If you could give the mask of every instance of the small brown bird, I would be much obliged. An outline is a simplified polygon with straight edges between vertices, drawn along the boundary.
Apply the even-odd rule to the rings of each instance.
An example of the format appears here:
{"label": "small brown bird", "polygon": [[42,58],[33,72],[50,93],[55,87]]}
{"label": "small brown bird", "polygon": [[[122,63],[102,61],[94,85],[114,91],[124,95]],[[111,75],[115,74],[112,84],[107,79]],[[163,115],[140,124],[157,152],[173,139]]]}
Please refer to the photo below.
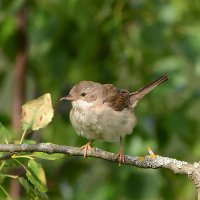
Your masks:
{"label": "small brown bird", "polygon": [[89,142],[85,145],[81,147],[84,152],[84,156],[87,157],[87,151],[91,149],[91,143],[95,140],[100,140],[110,142],[120,142],[120,150],[115,159],[119,159],[119,163],[124,163],[123,139],[127,134],[131,134],[135,126],[137,121],[135,116],[134,109],[140,99],[157,86],[167,80],[168,80],[167,76],[162,76],[157,79],[146,86],[142,88],[135,92],[130,93],[124,89],[117,89],[114,85],[110,84],[102,84],[90,81],[82,81],[75,85],[71,90],[70,94],[60,99],[62,100],[64,99],[72,102],[72,108],[70,112],[70,120],[72,124],[78,135],[85,137]]}

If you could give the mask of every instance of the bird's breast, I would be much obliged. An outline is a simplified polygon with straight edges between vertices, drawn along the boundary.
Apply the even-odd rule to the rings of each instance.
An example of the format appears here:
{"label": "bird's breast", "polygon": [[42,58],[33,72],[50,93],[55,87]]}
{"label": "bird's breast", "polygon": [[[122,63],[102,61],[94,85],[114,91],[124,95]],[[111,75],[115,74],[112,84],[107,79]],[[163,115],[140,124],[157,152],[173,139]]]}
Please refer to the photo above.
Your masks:
{"label": "bird's breast", "polygon": [[70,113],[70,118],[72,125],[78,134],[89,139],[100,140],[109,141],[107,142],[119,141],[120,137],[126,137],[124,136],[131,133],[136,123],[136,118],[133,112],[126,108],[121,111],[116,111],[107,105],[95,103],[91,103],[80,101],[76,102],[73,102],[73,107]]}

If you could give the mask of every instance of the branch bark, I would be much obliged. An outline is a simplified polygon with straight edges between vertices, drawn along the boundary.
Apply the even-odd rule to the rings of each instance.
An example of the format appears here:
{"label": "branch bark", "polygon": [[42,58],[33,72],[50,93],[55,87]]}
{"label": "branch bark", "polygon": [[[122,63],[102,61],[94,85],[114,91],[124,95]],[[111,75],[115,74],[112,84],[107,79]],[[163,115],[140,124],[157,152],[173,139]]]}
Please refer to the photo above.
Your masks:
{"label": "branch bark", "polygon": [[[159,156],[152,157],[151,155],[143,157],[139,156],[131,156],[125,155],[125,162],[122,164],[129,165],[130,165],[141,168],[150,168],[154,169],[159,168],[165,168],[170,170],[174,172],[174,173],[183,174],[187,175],[191,177],[197,171],[200,170],[200,164],[199,162],[191,163],[186,162],[167,157]],[[67,154],[69,156],[83,156],[83,151],[78,147],[60,145],[49,143],[40,143],[38,144],[0,144],[0,152],[8,152],[12,155],[13,153],[30,152],[42,152],[50,154],[57,153]],[[118,160],[116,160],[116,154],[109,152],[96,148],[92,148],[90,151],[89,149],[86,156],[91,157],[103,159],[109,161],[118,163]]]}
{"label": "branch bark", "polygon": [[[183,161],[180,161],[173,158],[159,156],[155,156],[153,159],[152,156],[140,157],[142,156],[131,156],[125,155],[125,162],[122,164],[129,165],[130,165],[141,168],[150,168],[154,169],[159,168],[165,168],[170,170],[174,172],[175,173],[189,175],[191,176],[195,168],[196,169],[200,164],[198,163],[194,163],[194,164]],[[60,145],[49,143],[40,143],[38,144],[0,144],[0,152],[8,152],[12,155],[13,153],[32,152],[42,152],[50,154],[57,153],[67,154],[69,156],[83,156],[83,151],[78,147]],[[99,149],[94,147],[95,148],[93,148],[87,152],[87,157],[91,157],[103,159],[109,161],[118,163],[118,160],[116,160],[116,154]]]}
{"label": "branch bark", "polygon": [[[177,174],[183,174],[188,176],[188,178],[192,180],[196,187],[198,192],[198,199],[200,200],[200,162],[191,163],[183,161],[172,158],[160,156],[155,156],[149,155],[144,157],[138,156],[131,156],[125,155],[125,162],[122,164],[134,166],[140,168],[149,168],[153,169],[162,168],[168,169]],[[0,152],[9,152],[8,156],[1,156],[0,160],[12,158],[13,153],[14,154],[28,152],[42,152],[50,154],[57,153],[65,154],[69,156],[84,156],[84,151],[77,147],[60,145],[49,143],[39,143],[37,144],[0,144]],[[87,155],[89,157],[98,158],[109,161],[113,162],[118,163],[118,160],[116,160],[116,154],[109,152],[97,148],[93,148],[90,150],[88,150]]]}

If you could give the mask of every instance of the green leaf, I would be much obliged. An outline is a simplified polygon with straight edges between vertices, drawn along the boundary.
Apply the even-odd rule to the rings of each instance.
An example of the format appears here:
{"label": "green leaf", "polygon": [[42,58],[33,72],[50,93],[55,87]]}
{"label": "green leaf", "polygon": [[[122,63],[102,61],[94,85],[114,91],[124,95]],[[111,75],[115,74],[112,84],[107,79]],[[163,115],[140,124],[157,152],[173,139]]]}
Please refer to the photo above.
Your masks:
{"label": "green leaf", "polygon": [[41,152],[34,152],[32,155],[35,157],[47,160],[56,160],[61,158],[65,155],[59,153],[55,153],[50,155],[50,154],[45,153]]}
{"label": "green leaf", "polygon": [[18,179],[20,184],[21,184],[26,191],[27,192],[31,191],[30,190],[30,185],[28,181],[24,178],[23,177],[19,177]]}
{"label": "green leaf", "polygon": [[44,200],[48,199],[47,195],[43,192],[41,192],[35,189],[35,186],[33,185],[24,178],[20,177],[19,179],[18,177],[19,182],[26,191],[27,196],[25,196],[30,198],[28,199],[35,199],[33,200],[39,199]]}
{"label": "green leaf", "polygon": [[45,173],[41,165],[35,161],[33,160],[29,160],[28,165],[28,169],[26,173],[26,175],[29,180],[38,190],[38,191],[43,192],[47,192],[46,181]]}
{"label": "green leaf", "polygon": [[12,200],[11,199],[11,198],[5,188],[1,185],[0,188],[0,199]]}
{"label": "green leaf", "polygon": [[26,139],[25,138],[24,143],[29,144],[36,144],[36,141],[31,139]]}
{"label": "green leaf", "polygon": [[31,101],[29,101],[22,106],[21,122],[21,126],[23,130],[31,129],[33,130],[37,130],[44,127],[49,123],[51,122],[53,115],[54,111],[52,107],[51,97],[52,96],[48,93],[40,97]]}
{"label": "green leaf", "polygon": [[[7,196],[4,191],[6,191],[0,188],[0,199],[6,199],[7,197]],[[1,190],[2,190],[2,191],[1,192]]]}
{"label": "green leaf", "polygon": [[10,140],[10,136],[8,130],[4,127],[2,123],[0,121],[0,143],[6,143]]}

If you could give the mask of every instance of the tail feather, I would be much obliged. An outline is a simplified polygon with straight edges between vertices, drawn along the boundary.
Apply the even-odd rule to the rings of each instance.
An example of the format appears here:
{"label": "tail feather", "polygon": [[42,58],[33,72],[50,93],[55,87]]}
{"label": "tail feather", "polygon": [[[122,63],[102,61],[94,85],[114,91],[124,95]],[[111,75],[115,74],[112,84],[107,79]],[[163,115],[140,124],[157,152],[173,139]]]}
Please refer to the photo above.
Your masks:
{"label": "tail feather", "polygon": [[138,101],[153,89],[159,85],[160,84],[168,80],[168,77],[165,75],[164,75],[160,77],[154,81],[145,86],[146,87],[141,88],[137,91],[132,93],[130,93],[130,104],[133,109],[136,105],[137,105]]}

